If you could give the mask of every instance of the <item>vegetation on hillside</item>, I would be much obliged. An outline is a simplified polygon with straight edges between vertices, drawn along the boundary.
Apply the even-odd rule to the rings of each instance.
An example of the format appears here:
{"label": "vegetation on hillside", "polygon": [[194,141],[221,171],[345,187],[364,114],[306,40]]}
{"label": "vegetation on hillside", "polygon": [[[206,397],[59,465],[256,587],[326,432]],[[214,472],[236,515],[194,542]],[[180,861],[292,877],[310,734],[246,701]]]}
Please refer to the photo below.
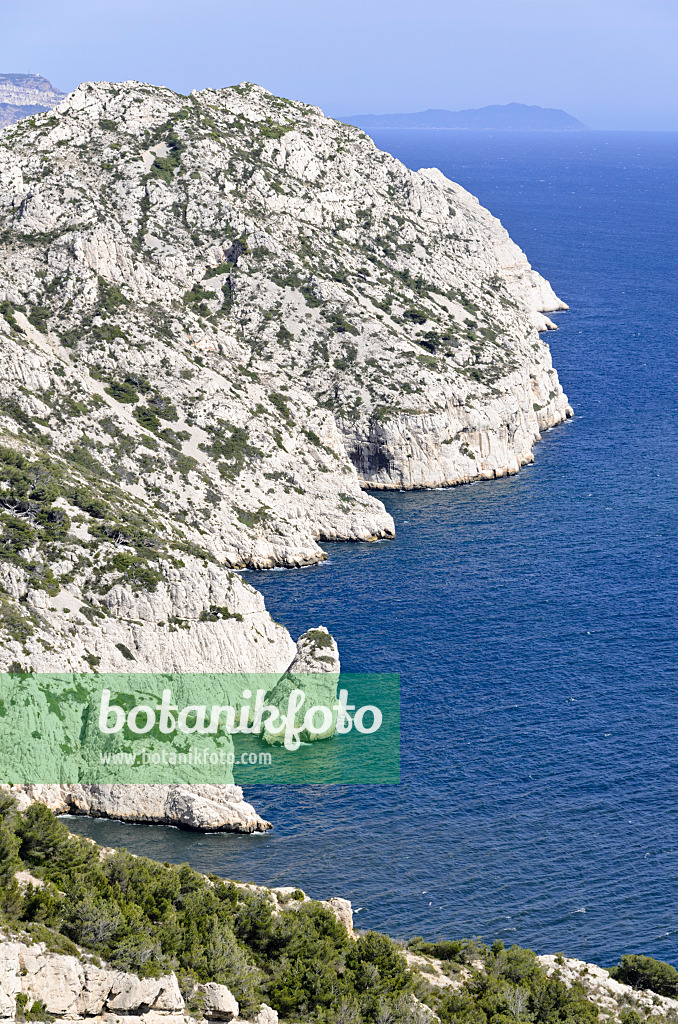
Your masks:
{"label": "vegetation on hillside", "polygon": [[[213,981],[228,985],[240,1003],[242,1016],[255,1012],[263,1000],[276,1009],[283,1019],[333,1024],[416,1024],[437,1018],[445,1024],[595,1024],[599,1013],[580,982],[568,987],[557,972],[550,977],[532,951],[497,941],[490,948],[478,940],[426,942],[418,937],[409,943],[409,952],[441,961],[444,974],[461,985],[437,987],[408,965],[403,946],[374,931],[352,938],[327,906],[304,898],[299,890],[278,901],[270,891],[202,875],[185,865],[161,864],[120,850],[104,857],[92,842],[75,836],[42,805],[33,805],[23,814],[17,813],[13,800],[0,796],[0,909],[4,932],[44,942],[55,951],[106,962],[117,968],[153,977],[175,970],[192,1014],[201,1012],[195,983]],[[668,992],[675,970],[648,957],[623,957],[617,977]],[[642,1018],[630,1007],[619,1015],[623,1024],[636,1024]],[[19,885],[14,874],[27,869],[39,884]]]}

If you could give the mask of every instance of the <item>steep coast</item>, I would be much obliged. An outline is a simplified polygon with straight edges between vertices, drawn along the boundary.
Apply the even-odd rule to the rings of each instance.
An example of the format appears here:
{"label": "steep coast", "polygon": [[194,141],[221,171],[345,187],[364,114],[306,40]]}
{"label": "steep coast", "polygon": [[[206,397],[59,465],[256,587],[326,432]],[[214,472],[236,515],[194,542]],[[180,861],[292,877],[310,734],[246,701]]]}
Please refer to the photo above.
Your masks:
{"label": "steep coast", "polygon": [[449,486],[519,472],[543,430],[572,415],[541,333],[553,326],[545,314],[565,307],[496,220],[470,194],[435,170],[413,172],[377,148],[360,130],[327,118],[315,107],[278,98],[251,84],[181,96],[162,88],[132,83],[86,83],[49,112],[0,131],[0,668],[18,671],[262,671],[283,674],[298,655],[297,645],[234,568],[302,565],[324,558],[320,540],[372,540],[394,536],[393,519],[365,489]]}

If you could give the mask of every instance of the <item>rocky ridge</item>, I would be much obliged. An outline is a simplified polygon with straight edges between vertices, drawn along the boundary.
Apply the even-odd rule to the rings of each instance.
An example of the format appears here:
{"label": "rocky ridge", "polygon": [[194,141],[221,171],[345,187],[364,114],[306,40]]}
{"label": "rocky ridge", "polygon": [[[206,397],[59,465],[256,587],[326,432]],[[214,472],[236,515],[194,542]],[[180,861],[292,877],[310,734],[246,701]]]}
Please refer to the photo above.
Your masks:
{"label": "rocky ridge", "polygon": [[[234,784],[66,784],[0,784],[0,789],[14,797],[19,810],[23,811],[32,803],[44,804],[55,814],[85,815],[138,823],[168,824],[189,830],[249,833],[266,831],[272,827],[244,798],[242,789]],[[331,708],[336,699],[340,662],[336,643],[324,627],[304,633],[298,642],[296,654],[286,671],[277,678],[264,677],[272,686],[265,699],[281,709],[286,709],[289,691],[298,686],[306,692],[307,700],[298,715],[301,721],[305,707],[320,703]],[[54,740],[74,748],[77,744],[77,736],[66,731]],[[1,755],[8,763],[11,759],[10,752],[3,750]],[[263,736],[271,743],[279,742],[278,738]],[[226,778],[233,777],[229,767],[223,773]],[[302,739],[317,739],[303,732]]]}
{"label": "rocky ridge", "polygon": [[271,827],[243,797],[242,789],[235,785],[153,785],[115,784],[83,785],[45,784],[41,785],[0,786],[0,788],[15,797],[19,809],[23,811],[33,802],[43,804],[56,814],[85,815],[138,823],[167,824],[198,831],[226,831],[246,833],[266,831]]}
{"label": "rocky ridge", "polygon": [[[582,986],[588,999],[597,1007],[600,1021],[617,1021],[630,1012],[640,1018],[674,1020],[678,1017],[678,999],[660,995],[650,989],[639,989],[616,980],[607,969],[591,963],[559,954],[546,954],[535,957],[550,976],[556,975],[569,989],[574,985]],[[418,954],[405,950],[405,957],[411,969],[426,979],[427,983],[437,989],[462,992],[473,982],[474,972],[484,973],[485,965],[482,960],[476,961],[469,969],[430,956]]]}
{"label": "rocky ridge", "polygon": [[[143,977],[110,967],[86,950],[70,945],[77,955],[56,952],[43,941],[36,941],[29,935],[9,935],[0,933],[0,1019],[18,1021],[51,1019],[108,1024],[123,1020],[132,1024],[188,1024],[197,1018],[209,1021],[238,1021],[240,1008],[237,999],[226,985],[212,982],[194,984],[191,991],[183,994],[174,971],[161,977]],[[343,927],[350,938],[354,937],[351,902],[339,897],[313,901],[300,889],[291,887],[268,888],[251,884],[234,883],[238,888],[256,895],[272,905],[274,914],[294,911],[307,903],[326,908]],[[251,1018],[252,1024],[278,1024],[278,1012],[264,1003]],[[21,888],[41,889],[45,883],[28,872],[20,870],[15,876]],[[99,847],[99,859],[106,859],[115,853],[114,849]]]}

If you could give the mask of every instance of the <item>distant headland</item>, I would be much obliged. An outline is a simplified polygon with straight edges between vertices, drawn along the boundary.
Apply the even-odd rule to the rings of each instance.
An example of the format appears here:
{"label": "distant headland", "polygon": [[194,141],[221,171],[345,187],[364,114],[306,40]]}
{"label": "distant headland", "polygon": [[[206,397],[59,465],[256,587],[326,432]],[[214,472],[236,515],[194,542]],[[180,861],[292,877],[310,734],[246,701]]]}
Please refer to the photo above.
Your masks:
{"label": "distant headland", "polygon": [[356,114],[339,119],[367,130],[374,128],[480,130],[549,131],[578,131],[587,130],[587,126],[563,110],[516,103],[493,105],[480,108],[455,111],[433,109],[412,113],[378,114]]}
{"label": "distant headland", "polygon": [[65,94],[52,86],[48,80],[37,74],[20,73],[16,74],[0,74],[0,127],[6,126],[33,114],[43,112],[53,108],[64,98]]}

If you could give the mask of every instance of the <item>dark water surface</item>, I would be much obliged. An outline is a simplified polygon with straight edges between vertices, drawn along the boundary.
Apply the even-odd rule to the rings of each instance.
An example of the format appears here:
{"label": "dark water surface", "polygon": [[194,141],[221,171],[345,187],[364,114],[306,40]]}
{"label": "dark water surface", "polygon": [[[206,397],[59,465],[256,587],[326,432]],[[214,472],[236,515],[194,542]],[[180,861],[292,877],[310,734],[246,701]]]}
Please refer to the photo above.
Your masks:
{"label": "dark water surface", "polygon": [[251,788],[247,794],[276,828],[267,836],[190,835],[171,829],[76,820],[77,831],[165,860],[189,860],[195,867],[263,883],[300,885],[314,896],[344,895],[355,901],[357,924],[400,935],[482,935],[611,963],[623,952],[640,951],[678,962],[678,755],[676,739],[677,651],[678,282],[676,277],[678,134],[595,133],[540,135],[380,130],[374,140],[414,168],[437,165],[489,206],[572,309],[557,317],[561,332],[548,338],[561,379],[577,418],[547,434],[536,449],[536,464],[514,478],[444,491],[385,495],[398,530],[397,540],[373,545],[327,545],[329,562],[305,570],[247,574],[264,591],[271,612],[295,634],[324,623],[338,639],[345,669],[398,671],[402,674],[403,781],[399,787]]}

